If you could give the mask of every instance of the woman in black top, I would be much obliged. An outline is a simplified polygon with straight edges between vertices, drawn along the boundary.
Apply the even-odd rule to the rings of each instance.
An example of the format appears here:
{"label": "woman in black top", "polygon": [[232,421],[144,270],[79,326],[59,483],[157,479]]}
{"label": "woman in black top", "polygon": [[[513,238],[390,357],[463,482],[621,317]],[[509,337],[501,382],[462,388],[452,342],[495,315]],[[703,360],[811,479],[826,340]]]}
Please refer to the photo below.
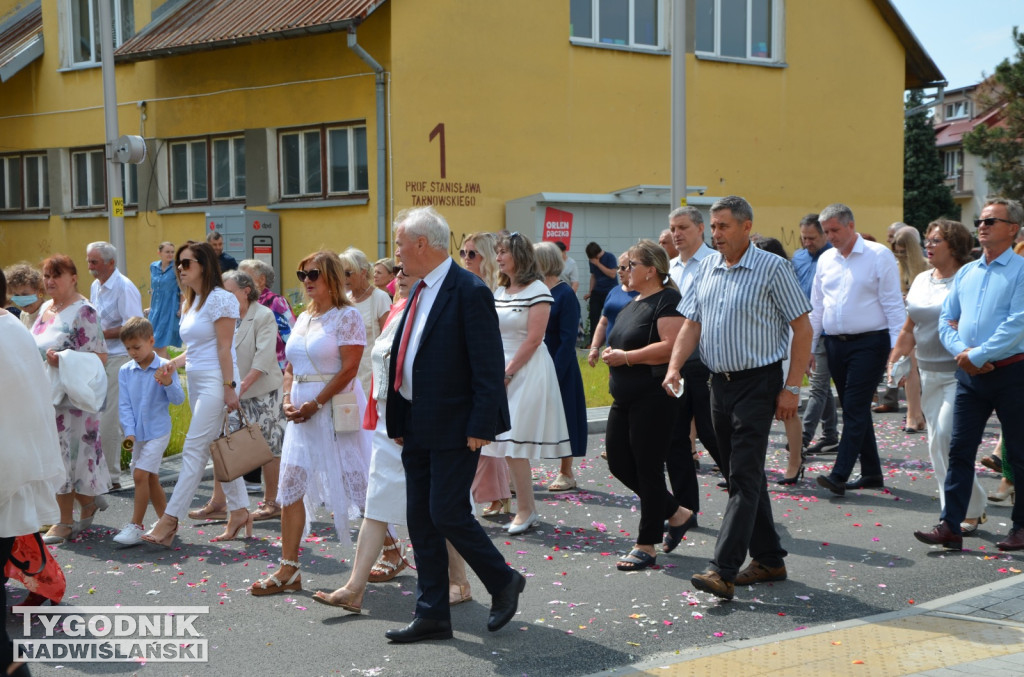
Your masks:
{"label": "woman in black top", "polygon": [[[613,399],[607,422],[606,441],[609,468],[615,477],[637,494],[641,503],[641,517],[635,548],[618,562],[617,569],[625,571],[641,570],[656,563],[655,544],[663,542],[662,552],[673,551],[687,530],[696,524],[696,514],[681,506],[665,487],[664,466],[678,404],[661,386],[676,336],[684,321],[679,312],[680,294],[668,275],[668,259],[663,249],[652,240],[642,240],[629,250],[628,288],[639,293],[619,314],[602,357],[610,372],[610,389]],[[667,518],[669,527],[663,541],[663,524]]]}

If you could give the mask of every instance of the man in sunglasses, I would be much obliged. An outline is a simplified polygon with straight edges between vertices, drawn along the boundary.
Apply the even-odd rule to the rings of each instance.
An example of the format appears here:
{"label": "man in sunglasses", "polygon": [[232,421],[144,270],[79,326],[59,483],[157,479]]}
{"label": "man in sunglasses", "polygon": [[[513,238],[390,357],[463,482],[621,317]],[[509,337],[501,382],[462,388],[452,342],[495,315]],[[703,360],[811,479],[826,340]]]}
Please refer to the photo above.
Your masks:
{"label": "man in sunglasses", "polygon": [[[1009,461],[1016,477],[1024,477],[1024,418],[1019,415],[1020,402],[1024,399],[1024,258],[1013,253],[1012,246],[1024,220],[1024,208],[1019,201],[998,197],[989,199],[975,223],[983,257],[963,266],[954,278],[939,318],[939,333],[942,343],[955,358],[958,366],[948,470],[944,484],[945,504],[939,525],[929,532],[917,531],[914,535],[921,542],[954,550],[962,550],[961,523],[966,516],[973,481],[976,455],[987,422],[994,409],[1001,423],[1005,448],[1004,463]],[[1010,536],[997,544],[999,549],[1009,551],[1024,550],[1024,500],[1014,504]]]}

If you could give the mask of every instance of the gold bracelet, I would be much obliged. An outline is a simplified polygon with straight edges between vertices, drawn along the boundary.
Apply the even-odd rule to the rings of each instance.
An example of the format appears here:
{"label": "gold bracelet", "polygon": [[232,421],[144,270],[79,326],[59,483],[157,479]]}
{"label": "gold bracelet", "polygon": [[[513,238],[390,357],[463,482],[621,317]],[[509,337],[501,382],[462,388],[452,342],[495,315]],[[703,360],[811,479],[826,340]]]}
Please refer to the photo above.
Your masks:
{"label": "gold bracelet", "polygon": [[623,352],[627,367],[631,367],[631,365],[628,358],[628,353],[627,351],[623,351]]}

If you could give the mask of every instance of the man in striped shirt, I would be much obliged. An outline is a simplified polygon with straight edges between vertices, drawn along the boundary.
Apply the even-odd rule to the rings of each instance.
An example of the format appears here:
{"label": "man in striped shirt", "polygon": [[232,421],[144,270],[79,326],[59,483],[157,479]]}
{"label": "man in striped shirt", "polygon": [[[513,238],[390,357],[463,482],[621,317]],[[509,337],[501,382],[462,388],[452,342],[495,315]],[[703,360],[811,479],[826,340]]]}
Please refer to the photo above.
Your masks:
{"label": "man in striped shirt", "polygon": [[[872,397],[884,371],[888,355],[906,319],[895,257],[889,249],[878,243],[866,241],[857,234],[852,209],[837,202],[823,209],[818,218],[832,247],[819,258],[812,287],[812,306],[811,321],[816,341],[824,340],[830,372],[836,384],[843,411],[843,428],[835,462],[831,473],[817,477],[817,484],[842,497],[847,489],[883,488],[884,484],[871,413]],[[858,458],[861,463],[861,477],[851,482],[847,481]]]}
{"label": "man in striped shirt", "polygon": [[[801,382],[810,357],[811,329],[808,317],[810,306],[788,261],[751,245],[752,209],[745,199],[731,195],[715,202],[711,208],[712,237],[718,252],[703,258],[680,308],[686,320],[676,339],[664,384],[670,393],[679,387],[680,368],[699,345],[701,361],[711,370],[711,408],[719,450],[728,478],[729,497],[713,559],[708,570],[691,578],[694,587],[728,600],[734,596],[734,586],[786,579],[785,552],[774,526],[764,468],[772,417],[783,420],[796,416]],[[782,373],[781,363],[788,353],[792,357],[787,375]],[[739,571],[749,550],[752,560],[749,566]]]}

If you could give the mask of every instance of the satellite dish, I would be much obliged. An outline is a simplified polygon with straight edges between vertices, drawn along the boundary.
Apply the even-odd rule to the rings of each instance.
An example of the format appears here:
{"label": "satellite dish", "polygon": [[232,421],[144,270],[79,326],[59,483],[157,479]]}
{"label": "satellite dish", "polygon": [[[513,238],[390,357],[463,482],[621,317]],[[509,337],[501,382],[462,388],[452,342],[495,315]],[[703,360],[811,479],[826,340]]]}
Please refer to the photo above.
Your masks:
{"label": "satellite dish", "polygon": [[141,136],[131,135],[123,135],[115,142],[114,153],[116,161],[125,164],[139,164],[144,161],[146,154],[146,145],[144,140]]}

